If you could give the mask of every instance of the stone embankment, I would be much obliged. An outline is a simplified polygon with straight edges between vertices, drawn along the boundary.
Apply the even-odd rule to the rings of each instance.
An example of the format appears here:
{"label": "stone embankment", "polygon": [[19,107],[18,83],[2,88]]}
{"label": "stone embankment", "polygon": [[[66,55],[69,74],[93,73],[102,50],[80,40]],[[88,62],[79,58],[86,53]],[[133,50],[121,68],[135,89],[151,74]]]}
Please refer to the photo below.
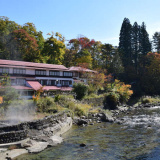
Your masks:
{"label": "stone embankment", "polygon": [[21,155],[21,152],[26,153],[34,153],[39,152],[43,150],[49,146],[53,146],[63,141],[61,135],[70,129],[72,125],[72,119],[71,117],[67,117],[67,113],[59,113],[59,114],[48,116],[42,119],[33,121],[25,122],[15,125],[0,127],[0,153],[1,159],[6,159],[6,157],[10,157],[14,159],[15,155],[17,156],[16,150],[13,151],[8,151],[7,148],[10,147],[14,146],[18,146],[23,149],[20,151],[18,148],[18,151]]}

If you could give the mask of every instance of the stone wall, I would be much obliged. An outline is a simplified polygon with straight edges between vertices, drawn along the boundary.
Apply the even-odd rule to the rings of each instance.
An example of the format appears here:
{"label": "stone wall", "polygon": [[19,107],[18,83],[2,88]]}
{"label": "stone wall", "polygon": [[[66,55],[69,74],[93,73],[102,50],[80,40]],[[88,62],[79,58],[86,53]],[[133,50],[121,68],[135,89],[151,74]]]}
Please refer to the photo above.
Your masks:
{"label": "stone wall", "polygon": [[[67,116],[65,112],[49,116],[39,120],[37,120],[26,122],[20,124],[8,126],[2,127],[0,127],[0,143],[9,143],[14,142],[28,138],[38,139],[44,137],[48,136],[47,137],[55,135],[57,133],[59,133],[63,132],[63,127],[71,127],[72,123],[71,118]],[[70,118],[69,121],[67,119]]]}

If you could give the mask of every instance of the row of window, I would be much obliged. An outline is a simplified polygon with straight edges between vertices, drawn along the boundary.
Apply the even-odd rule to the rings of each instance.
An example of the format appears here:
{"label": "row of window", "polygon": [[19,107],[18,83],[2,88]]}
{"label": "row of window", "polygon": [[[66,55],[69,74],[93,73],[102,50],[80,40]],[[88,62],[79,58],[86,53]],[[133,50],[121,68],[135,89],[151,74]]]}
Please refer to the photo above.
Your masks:
{"label": "row of window", "polygon": [[[14,68],[13,69],[13,74],[18,74],[22,75],[26,74],[26,69]],[[9,68],[5,67],[0,67],[0,73],[4,74],[7,73],[8,75],[9,71]],[[36,70],[35,73],[35,75],[40,75],[45,76],[46,75],[46,71],[44,70]],[[60,76],[60,72],[58,71],[49,71],[49,75],[52,76]],[[72,77],[73,76],[72,72],[63,72],[63,76],[68,77]]]}
{"label": "row of window", "polygon": [[53,80],[40,80],[38,81],[42,84],[41,85],[45,86],[43,85],[48,86],[54,86],[58,85],[67,86],[72,85],[72,81],[70,80],[57,80],[59,81]]}
{"label": "row of window", "polygon": [[26,80],[22,78],[19,78],[15,79],[11,79],[11,84],[14,85],[25,85],[26,81]]}
{"label": "row of window", "polygon": [[[67,86],[72,85],[72,81],[70,80],[57,80],[59,81],[53,80],[40,80],[38,81],[42,84],[41,85],[51,86],[55,86],[59,84],[63,86]],[[25,79],[21,78],[16,78],[18,79],[12,79],[11,82],[12,85],[25,85],[26,82]]]}

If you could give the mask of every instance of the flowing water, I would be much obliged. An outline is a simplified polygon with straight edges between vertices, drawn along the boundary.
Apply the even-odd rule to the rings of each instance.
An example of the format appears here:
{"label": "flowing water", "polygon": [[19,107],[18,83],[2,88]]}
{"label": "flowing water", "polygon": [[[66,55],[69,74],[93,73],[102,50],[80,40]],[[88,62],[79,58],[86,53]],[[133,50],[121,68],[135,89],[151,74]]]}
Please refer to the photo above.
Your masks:
{"label": "flowing water", "polygon": [[[71,130],[64,134],[64,142],[54,147],[49,148],[42,152],[37,154],[29,154],[20,156],[15,160],[160,160],[160,107],[151,108],[140,110],[134,111],[126,116],[122,116],[121,119],[124,123],[120,125],[119,124],[105,123],[96,124],[92,126],[82,127],[73,126]],[[80,147],[81,142],[87,145],[84,147]]]}

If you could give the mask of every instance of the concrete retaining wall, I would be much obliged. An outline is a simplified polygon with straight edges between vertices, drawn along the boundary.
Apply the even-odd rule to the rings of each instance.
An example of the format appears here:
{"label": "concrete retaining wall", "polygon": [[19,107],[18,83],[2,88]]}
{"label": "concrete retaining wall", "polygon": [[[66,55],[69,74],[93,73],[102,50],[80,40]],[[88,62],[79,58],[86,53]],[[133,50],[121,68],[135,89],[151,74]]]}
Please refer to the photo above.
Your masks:
{"label": "concrete retaining wall", "polygon": [[51,136],[56,135],[54,134],[63,132],[63,128],[65,128],[65,130],[68,130],[69,126],[70,128],[72,124],[72,121],[70,117],[67,117],[66,113],[60,113],[58,114],[49,116],[42,119],[38,120],[31,121],[15,125],[0,127],[0,144],[7,143],[15,142],[27,138],[32,138],[36,139],[48,136],[48,137]]}

